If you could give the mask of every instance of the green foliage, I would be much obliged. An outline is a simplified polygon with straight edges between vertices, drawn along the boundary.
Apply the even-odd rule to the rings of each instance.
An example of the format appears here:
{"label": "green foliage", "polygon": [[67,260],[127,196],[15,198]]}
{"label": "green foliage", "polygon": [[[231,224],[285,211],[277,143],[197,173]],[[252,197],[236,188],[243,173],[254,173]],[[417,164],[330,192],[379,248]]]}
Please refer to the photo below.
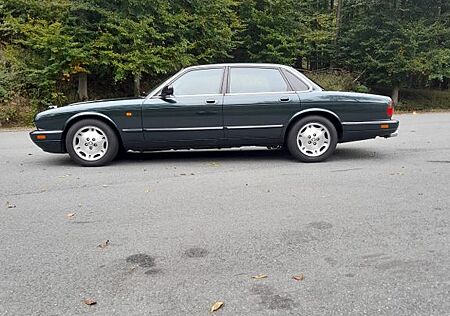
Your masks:
{"label": "green foliage", "polygon": [[[62,105],[76,100],[76,87],[79,74],[88,73],[89,92],[96,97],[115,96],[133,91],[132,82],[146,86],[188,65],[229,61],[283,63],[302,69],[327,88],[335,90],[348,90],[367,92],[375,87],[384,87],[388,90],[395,86],[406,88],[437,88],[448,89],[450,74],[450,2],[440,0],[238,0],[21,0],[0,0],[0,107],[11,103],[34,110],[42,109],[51,104]],[[10,109],[2,117],[15,117]],[[340,3],[343,7],[339,15],[337,8]]]}

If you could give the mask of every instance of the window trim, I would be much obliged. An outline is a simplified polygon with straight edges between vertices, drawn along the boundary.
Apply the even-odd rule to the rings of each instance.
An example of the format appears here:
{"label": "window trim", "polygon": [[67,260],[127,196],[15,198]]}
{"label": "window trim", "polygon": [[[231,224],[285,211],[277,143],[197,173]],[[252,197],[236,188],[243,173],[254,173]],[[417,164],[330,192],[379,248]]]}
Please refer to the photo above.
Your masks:
{"label": "window trim", "polygon": [[[226,90],[225,95],[248,95],[269,94],[279,94],[281,93],[290,94],[294,92],[289,82],[287,81],[279,67],[263,66],[244,66],[234,65],[232,66],[228,66],[227,77],[227,86]],[[289,90],[284,91],[264,92],[246,92],[232,93],[230,92],[231,84],[231,69],[233,68],[237,68],[241,69],[245,68],[250,69],[264,69],[277,70],[280,74],[281,78],[283,79]]]}
{"label": "window trim", "polygon": [[[301,78],[295,74],[291,71],[285,68],[280,68],[280,71],[285,79],[289,84],[292,90],[293,91],[297,93],[309,92],[312,91],[312,86],[311,86]],[[306,90],[295,90],[293,85],[289,80],[285,74],[284,72],[287,72],[302,82],[308,89]]]}
{"label": "window trim", "polygon": [[182,97],[206,96],[222,96],[223,94],[223,84],[225,79],[226,71],[226,67],[222,66],[217,66],[219,67],[201,68],[189,68],[182,72],[177,74],[173,77],[168,80],[167,82],[163,83],[162,87],[150,98],[155,99],[161,99],[161,95],[160,94],[162,90],[165,86],[171,86],[174,82],[190,72],[195,71],[200,71],[209,70],[220,69],[223,71],[221,81],[219,85],[219,91],[218,93],[208,94],[192,94],[176,95],[172,96],[175,98]]}

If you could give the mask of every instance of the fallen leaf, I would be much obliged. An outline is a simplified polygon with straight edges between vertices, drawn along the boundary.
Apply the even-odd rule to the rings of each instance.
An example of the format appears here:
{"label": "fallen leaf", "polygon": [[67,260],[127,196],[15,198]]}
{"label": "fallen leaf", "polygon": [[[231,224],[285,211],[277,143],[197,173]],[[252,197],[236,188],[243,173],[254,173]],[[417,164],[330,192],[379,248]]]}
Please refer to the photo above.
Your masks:
{"label": "fallen leaf", "polygon": [[8,201],[6,203],[6,207],[10,209],[12,208],[16,208],[16,205],[12,204]]}
{"label": "fallen leaf", "polygon": [[295,275],[291,278],[297,281],[303,281],[304,279],[304,275],[302,274],[298,274],[300,275]]}
{"label": "fallen leaf", "polygon": [[259,274],[261,275],[252,276],[253,279],[263,279],[268,277],[268,276],[264,274]]}
{"label": "fallen leaf", "polygon": [[214,303],[211,307],[210,311],[213,312],[214,312],[221,308],[224,304],[224,302],[220,301],[218,301]]}
{"label": "fallen leaf", "polygon": [[86,298],[83,300],[84,304],[89,305],[94,305],[98,303],[94,300],[90,298]]}
{"label": "fallen leaf", "polygon": [[101,242],[97,247],[104,249],[105,248],[109,245],[110,241],[109,240],[105,240]]}
{"label": "fallen leaf", "polygon": [[74,218],[76,213],[70,213],[66,214],[66,217],[70,219]]}

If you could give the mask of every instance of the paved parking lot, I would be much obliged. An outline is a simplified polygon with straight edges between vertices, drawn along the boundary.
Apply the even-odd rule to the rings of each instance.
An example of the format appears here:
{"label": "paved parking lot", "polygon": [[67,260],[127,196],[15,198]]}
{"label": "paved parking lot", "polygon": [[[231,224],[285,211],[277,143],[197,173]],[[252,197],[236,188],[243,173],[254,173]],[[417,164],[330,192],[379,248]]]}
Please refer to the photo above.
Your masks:
{"label": "paved parking lot", "polygon": [[[450,113],[398,115],[401,125],[399,138],[381,139],[340,145],[335,155],[326,163],[306,164],[294,162],[286,152],[259,149],[133,154],[109,166],[100,168],[82,168],[74,165],[67,156],[44,153],[29,140],[26,131],[0,133],[0,315],[72,315],[76,314],[121,315],[209,315],[210,306],[217,301],[225,302],[216,315],[346,315],[350,314],[413,315],[448,315],[450,308]],[[98,304],[89,306],[82,302],[88,297]],[[304,275],[304,280],[296,281],[291,276]],[[262,279],[251,278],[260,274],[268,275]]]}

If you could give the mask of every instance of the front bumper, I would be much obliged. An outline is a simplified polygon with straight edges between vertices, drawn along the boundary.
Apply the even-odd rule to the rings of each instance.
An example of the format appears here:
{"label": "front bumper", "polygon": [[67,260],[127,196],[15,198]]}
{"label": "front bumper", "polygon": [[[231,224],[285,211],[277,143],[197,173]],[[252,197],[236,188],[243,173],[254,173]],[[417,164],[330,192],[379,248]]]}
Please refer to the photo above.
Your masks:
{"label": "front bumper", "polygon": [[341,142],[346,142],[362,140],[374,138],[379,137],[389,138],[398,136],[399,120],[384,120],[382,121],[377,121],[355,122],[343,122],[343,136]]}
{"label": "front bumper", "polygon": [[51,130],[53,131],[45,130],[36,130],[31,132],[30,133],[30,137],[33,142],[45,152],[54,153],[65,153],[65,151],[62,137],[63,135],[63,131],[57,130]]}

